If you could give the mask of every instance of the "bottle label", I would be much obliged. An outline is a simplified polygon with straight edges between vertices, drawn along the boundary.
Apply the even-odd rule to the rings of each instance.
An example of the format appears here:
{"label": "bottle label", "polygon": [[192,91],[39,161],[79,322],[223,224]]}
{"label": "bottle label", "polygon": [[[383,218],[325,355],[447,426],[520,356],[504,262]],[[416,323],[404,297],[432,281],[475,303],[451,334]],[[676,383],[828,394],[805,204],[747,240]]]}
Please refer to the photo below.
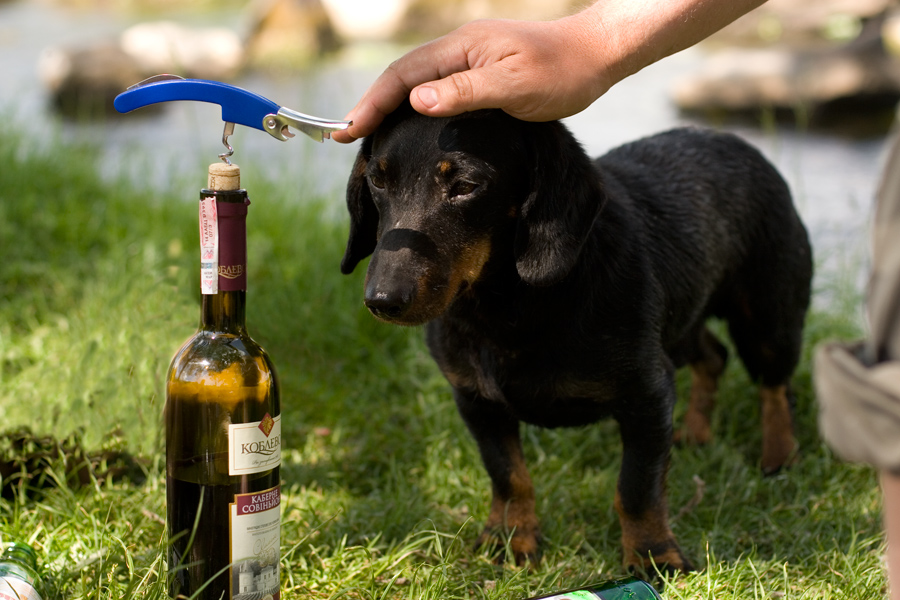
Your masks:
{"label": "bottle label", "polygon": [[228,429],[229,451],[229,476],[252,474],[267,471],[280,466],[281,462],[281,416],[272,417],[267,413],[261,421],[257,422],[238,424],[229,424]]}
{"label": "bottle label", "polygon": [[200,242],[201,250],[201,293],[205,295],[214,295],[218,293],[218,260],[219,248],[218,221],[216,200],[213,196],[200,199],[199,214]]}
{"label": "bottle label", "polygon": [[0,576],[0,600],[42,600],[41,597],[32,585],[27,582],[17,578]]}
{"label": "bottle label", "polygon": [[236,197],[239,201],[220,201],[217,196],[206,195],[202,191],[199,207],[199,221],[201,256],[201,293],[205,295],[213,295],[221,291],[237,291],[246,290],[246,218],[250,201],[242,190],[236,193],[224,192],[218,195]]}
{"label": "bottle label", "polygon": [[261,598],[278,600],[280,595],[279,585],[280,539],[280,485],[260,492],[235,495],[234,502],[230,504],[231,558],[231,598]]}
{"label": "bottle label", "polygon": [[597,600],[598,596],[592,592],[587,590],[578,590],[576,591],[568,592],[558,595],[550,596],[541,600]]}

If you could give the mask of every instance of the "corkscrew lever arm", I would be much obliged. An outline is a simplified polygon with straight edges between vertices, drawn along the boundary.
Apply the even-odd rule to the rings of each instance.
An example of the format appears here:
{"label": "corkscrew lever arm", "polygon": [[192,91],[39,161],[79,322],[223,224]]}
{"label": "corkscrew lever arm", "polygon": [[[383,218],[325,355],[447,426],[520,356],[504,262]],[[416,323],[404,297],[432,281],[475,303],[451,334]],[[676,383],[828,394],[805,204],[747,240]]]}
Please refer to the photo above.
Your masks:
{"label": "corkscrew lever arm", "polygon": [[195,101],[206,102],[221,105],[222,119],[226,124],[225,140],[229,134],[227,123],[238,124],[265,131],[278,140],[285,141],[295,135],[288,128],[294,128],[319,142],[330,137],[332,132],[346,129],[352,122],[323,119],[301,113],[279,105],[264,97],[244,89],[217,81],[197,79],[187,79],[173,75],[157,75],[132,86],[115,98],[114,105],[118,112],[125,113],[152,104],[171,101]]}

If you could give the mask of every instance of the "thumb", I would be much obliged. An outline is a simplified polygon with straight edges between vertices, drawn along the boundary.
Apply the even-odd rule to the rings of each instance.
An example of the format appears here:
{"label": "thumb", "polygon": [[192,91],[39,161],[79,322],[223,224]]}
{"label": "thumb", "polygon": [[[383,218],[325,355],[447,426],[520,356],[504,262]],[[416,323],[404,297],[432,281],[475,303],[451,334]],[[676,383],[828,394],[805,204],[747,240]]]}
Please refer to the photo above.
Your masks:
{"label": "thumb", "polygon": [[410,95],[410,102],[416,111],[429,116],[454,116],[464,112],[487,108],[499,108],[502,103],[502,96],[497,92],[507,86],[502,83],[506,77],[498,77],[498,69],[490,66],[454,73],[442,79],[415,86]]}

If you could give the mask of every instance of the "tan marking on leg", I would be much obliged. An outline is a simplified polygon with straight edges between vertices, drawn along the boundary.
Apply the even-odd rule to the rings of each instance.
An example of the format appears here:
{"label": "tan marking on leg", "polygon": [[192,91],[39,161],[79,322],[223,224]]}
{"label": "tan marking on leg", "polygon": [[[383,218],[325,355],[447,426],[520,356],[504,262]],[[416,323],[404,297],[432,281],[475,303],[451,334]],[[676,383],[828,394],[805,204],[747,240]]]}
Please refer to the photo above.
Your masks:
{"label": "tan marking on leg", "polygon": [[716,404],[716,396],[718,388],[718,381],[726,366],[723,347],[709,329],[704,326],[698,341],[701,358],[690,364],[691,378],[691,389],[688,410],[684,418],[684,427],[675,434],[675,442],[685,442],[691,444],[706,444],[712,439],[711,417]]}
{"label": "tan marking on leg", "polygon": [[[490,547],[498,550],[504,547],[507,539],[511,534],[510,545],[516,564],[536,563],[540,556],[540,530],[539,523],[535,510],[535,494],[531,478],[522,454],[520,442],[515,438],[508,440],[509,453],[512,461],[509,480],[510,490],[510,497],[502,497],[495,492],[492,502],[490,514],[476,545]],[[501,555],[497,560],[503,560]]]}
{"label": "tan marking on leg", "polygon": [[690,365],[691,373],[691,390],[688,410],[684,418],[684,426],[680,436],[676,436],[676,441],[685,442],[691,444],[707,444],[712,438],[710,422],[712,413],[715,407],[717,390],[717,377],[712,376],[702,364]]}
{"label": "tan marking on leg", "polygon": [[787,465],[795,458],[797,447],[797,442],[793,432],[793,427],[786,385],[772,387],[762,387],[760,391],[762,431],[762,469],[764,473],[769,474],[776,472],[782,467]]}
{"label": "tan marking on leg", "polygon": [[683,555],[668,523],[667,507],[665,501],[660,502],[655,508],[639,516],[630,515],[624,511],[618,490],[617,489],[614,505],[619,516],[622,532],[623,565],[630,571],[651,574],[655,572],[654,565],[662,570],[670,571],[679,570],[684,571],[693,569],[693,565]]}

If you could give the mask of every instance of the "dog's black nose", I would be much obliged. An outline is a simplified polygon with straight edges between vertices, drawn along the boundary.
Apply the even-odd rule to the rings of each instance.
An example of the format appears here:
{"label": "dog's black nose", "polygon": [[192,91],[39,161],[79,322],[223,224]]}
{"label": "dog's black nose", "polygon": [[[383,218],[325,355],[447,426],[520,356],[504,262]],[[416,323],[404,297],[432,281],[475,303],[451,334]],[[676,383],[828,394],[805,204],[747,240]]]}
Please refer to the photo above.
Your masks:
{"label": "dog's black nose", "polygon": [[398,319],[405,313],[411,304],[413,296],[412,291],[394,290],[387,291],[378,289],[366,290],[364,302],[367,308],[377,317],[388,320]]}

